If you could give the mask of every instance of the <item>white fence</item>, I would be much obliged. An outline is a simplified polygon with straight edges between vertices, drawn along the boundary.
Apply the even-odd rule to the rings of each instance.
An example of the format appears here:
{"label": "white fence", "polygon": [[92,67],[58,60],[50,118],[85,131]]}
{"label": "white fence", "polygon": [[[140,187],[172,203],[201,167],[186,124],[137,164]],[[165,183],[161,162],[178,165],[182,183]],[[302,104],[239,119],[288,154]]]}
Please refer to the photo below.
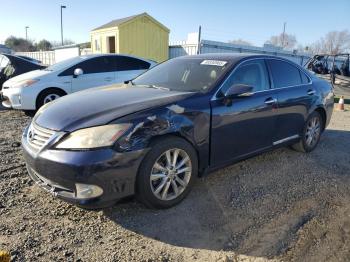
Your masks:
{"label": "white fence", "polygon": [[[206,40],[201,40],[200,45],[200,53],[248,53],[265,54],[283,57],[303,66],[311,56],[309,55],[311,54],[289,51],[275,48],[267,47],[260,47],[240,45],[214,41]],[[170,43],[169,50],[169,58],[172,58],[180,56],[197,54],[198,44],[192,42],[183,41],[177,42]]]}
{"label": "white fence", "polygon": [[91,49],[87,48],[83,49],[81,49],[77,46],[65,46],[67,47],[58,48],[53,51],[48,51],[26,52],[18,52],[14,53],[17,55],[21,55],[29,57],[36,59],[40,61],[45,65],[51,65],[53,64],[69,58],[75,57],[80,55],[84,55],[91,54]]}
{"label": "white fence", "polygon": [[55,52],[53,51],[40,51],[36,52],[18,52],[14,53],[17,55],[21,55],[33,58],[38,60],[42,62],[42,64],[47,65],[51,65],[55,63]]}

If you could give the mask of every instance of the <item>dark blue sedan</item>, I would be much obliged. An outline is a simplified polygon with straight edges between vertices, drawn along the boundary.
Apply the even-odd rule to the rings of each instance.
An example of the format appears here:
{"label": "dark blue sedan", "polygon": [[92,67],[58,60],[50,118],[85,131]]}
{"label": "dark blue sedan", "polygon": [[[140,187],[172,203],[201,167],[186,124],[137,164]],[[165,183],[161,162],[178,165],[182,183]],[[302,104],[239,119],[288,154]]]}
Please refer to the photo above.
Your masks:
{"label": "dark blue sedan", "polygon": [[213,170],[278,147],[290,145],[298,151],[309,152],[315,149],[323,131],[330,121],[333,108],[333,91],[330,84],[314,76],[298,65],[285,59],[271,56],[240,54],[206,54],[172,59],[155,67],[133,80],[123,84],[97,88],[72,94],[47,104],[38,111],[30,125],[25,129],[22,139],[23,150],[29,174],[39,185],[57,197],[86,208],[99,208],[113,204],[120,198],[135,194],[137,198],[148,206],[156,208],[168,208],[180,202],[189,192],[198,177]]}

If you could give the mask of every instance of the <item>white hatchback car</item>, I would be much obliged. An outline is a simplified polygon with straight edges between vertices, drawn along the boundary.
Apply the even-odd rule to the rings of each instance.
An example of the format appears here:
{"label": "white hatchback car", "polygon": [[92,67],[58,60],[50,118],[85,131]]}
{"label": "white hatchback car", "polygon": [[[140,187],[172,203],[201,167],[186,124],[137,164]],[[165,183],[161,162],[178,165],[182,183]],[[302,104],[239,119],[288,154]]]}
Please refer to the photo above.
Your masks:
{"label": "white hatchback car", "polygon": [[37,110],[43,105],[64,95],[89,88],[118,83],[132,79],[139,75],[156,64],[154,61],[146,60],[132,56],[108,54],[101,54],[97,55],[90,55],[71,58],[55,64],[44,69],[32,71],[12,78],[3,84],[2,93],[2,105],[8,108],[27,110]]}

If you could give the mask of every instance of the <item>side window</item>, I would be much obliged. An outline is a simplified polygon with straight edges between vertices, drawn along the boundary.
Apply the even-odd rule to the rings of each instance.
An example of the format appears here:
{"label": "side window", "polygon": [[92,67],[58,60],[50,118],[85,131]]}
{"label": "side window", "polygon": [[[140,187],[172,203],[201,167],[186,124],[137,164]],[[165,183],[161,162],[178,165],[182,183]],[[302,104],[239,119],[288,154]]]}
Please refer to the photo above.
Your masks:
{"label": "side window", "polygon": [[300,73],[302,84],[307,84],[311,81],[309,79],[304,72],[300,71]]}
{"label": "side window", "polygon": [[275,59],[269,59],[268,62],[270,68],[275,88],[279,88],[291,86],[299,85],[302,83],[301,79],[300,70],[296,67],[287,62]]}
{"label": "side window", "polygon": [[100,56],[102,57],[98,57],[86,60],[75,65],[62,72],[59,76],[69,76],[73,75],[75,69],[77,68],[81,68],[85,74],[100,73],[116,71],[114,69],[113,59],[110,58],[112,57],[106,56]]}
{"label": "side window", "polygon": [[84,74],[88,74],[99,73],[110,72],[114,71],[113,60],[108,56],[100,56],[102,57],[93,58],[80,63],[74,68],[80,68],[83,70]]}
{"label": "side window", "polygon": [[140,60],[136,58],[124,56],[115,56],[114,58],[116,62],[117,71],[137,70],[142,70],[149,69],[150,65],[151,64],[145,61],[141,60]]}
{"label": "side window", "polygon": [[236,70],[228,79],[222,88],[222,92],[226,92],[227,89],[233,85],[238,84],[242,84],[249,85],[253,87],[253,92],[268,90],[270,87],[267,70],[265,63],[263,59],[259,59],[255,60],[246,62],[239,66]]}

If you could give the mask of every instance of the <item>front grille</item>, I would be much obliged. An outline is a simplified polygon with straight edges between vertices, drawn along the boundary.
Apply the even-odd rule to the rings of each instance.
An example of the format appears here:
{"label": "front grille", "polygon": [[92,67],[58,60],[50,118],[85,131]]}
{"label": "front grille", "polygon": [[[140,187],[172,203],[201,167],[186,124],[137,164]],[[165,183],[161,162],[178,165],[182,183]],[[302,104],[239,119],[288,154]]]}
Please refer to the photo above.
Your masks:
{"label": "front grille", "polygon": [[29,144],[30,145],[34,148],[38,150],[39,150],[47,144],[50,139],[54,135],[55,131],[41,127],[40,127],[34,123],[32,123],[29,128],[28,131],[27,136],[27,140]]}

